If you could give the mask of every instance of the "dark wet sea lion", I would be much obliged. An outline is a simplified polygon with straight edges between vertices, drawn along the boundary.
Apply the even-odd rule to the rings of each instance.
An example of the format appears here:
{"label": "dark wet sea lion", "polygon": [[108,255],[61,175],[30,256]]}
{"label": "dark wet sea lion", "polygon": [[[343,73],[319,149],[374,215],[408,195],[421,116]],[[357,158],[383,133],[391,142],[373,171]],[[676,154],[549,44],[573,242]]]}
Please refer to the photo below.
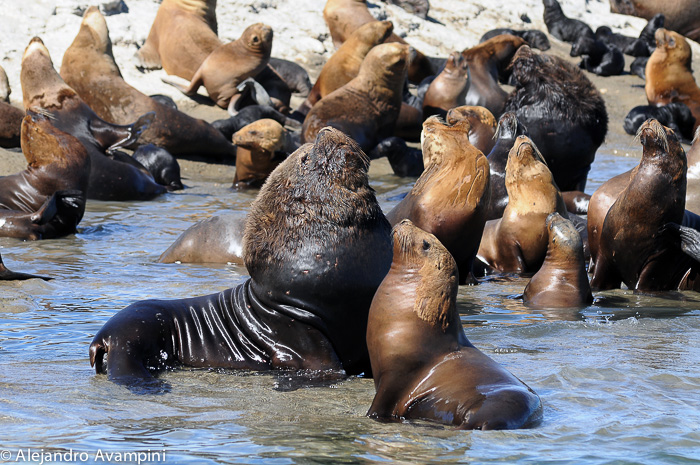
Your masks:
{"label": "dark wet sea lion", "polygon": [[542,32],[538,30],[516,30],[508,28],[498,28],[489,31],[482,36],[479,42],[482,43],[498,35],[508,34],[523,38],[530,47],[545,51],[550,49],[551,45],[546,35]]}
{"label": "dark wet sea lion", "polygon": [[536,54],[527,46],[522,46],[515,55],[512,65],[516,87],[506,102],[505,110],[514,112],[520,121],[528,130],[533,141],[541,152],[560,189],[564,191],[575,190],[584,191],[589,170],[598,148],[604,140],[607,131],[608,117],[604,101],[600,93],[587,77],[578,68],[558,57],[545,54]]}
{"label": "dark wet sea lion", "polygon": [[443,69],[441,71],[430,84],[425,94],[423,101],[423,119],[427,119],[430,115],[439,115],[444,117],[450,109],[464,105],[467,93],[470,87],[470,79],[467,61],[458,52],[452,52],[448,58]]}
{"label": "dark wet sea lion", "polygon": [[551,35],[560,40],[571,43],[575,42],[580,36],[594,36],[592,29],[584,22],[576,19],[568,18],[564,13],[560,5],[557,0],[543,0],[544,8],[544,21]]}
{"label": "dark wet sea lion", "polygon": [[168,191],[180,190],[185,188],[182,183],[180,166],[176,159],[166,149],[150,144],[139,146],[132,156],[135,160],[149,171],[157,183],[166,187]]}
{"label": "dark wet sea lion", "polygon": [[625,132],[631,135],[636,134],[640,126],[649,119],[655,119],[665,126],[670,128],[678,135],[687,140],[692,140],[694,132],[695,120],[689,108],[684,103],[678,102],[672,102],[665,105],[658,106],[654,105],[643,105],[634,107],[626,116],[623,125]]}
{"label": "dark wet sea lion", "polygon": [[243,284],[217,294],[180,300],[149,300],[135,303],[113,316],[96,335],[90,347],[90,358],[98,373],[106,368],[110,379],[126,383],[151,377],[151,371],[170,366],[220,367],[261,370],[281,369],[341,370],[348,374],[370,373],[370,367],[365,338],[369,306],[378,286],[390,267],[392,254],[389,223],[383,215],[368,181],[369,160],[356,143],[335,129],[327,128],[319,132],[315,143],[302,146],[274,171],[251,206],[244,235],[243,258],[251,277]]}
{"label": "dark wet sea lion", "polygon": [[571,57],[583,56],[582,60],[579,64],[579,67],[597,75],[604,76],[621,75],[624,70],[625,62],[623,54],[621,50],[592,36],[581,36],[573,45],[570,52]]}
{"label": "dark wet sea lion", "polygon": [[590,284],[593,289],[609,289],[618,288],[624,282],[629,289],[656,291],[675,289],[690,266],[688,260],[679,249],[670,245],[659,232],[666,223],[682,223],[685,209],[686,179],[687,164],[685,154],[675,134],[653,119],[640,126],[639,137],[644,148],[640,164],[630,173],[630,181],[607,212],[600,236],[593,277]]}
{"label": "dark wet sea lion", "polygon": [[555,212],[548,216],[546,222],[549,239],[546,256],[543,264],[529,282],[524,291],[523,300],[526,305],[542,308],[563,308],[587,306],[592,303],[593,299],[585,266],[584,252],[580,234],[569,220]]}
{"label": "dark wet sea lion", "polygon": [[285,149],[287,136],[283,127],[273,119],[261,119],[246,126],[233,135],[232,142],[237,146],[236,169],[233,181],[233,187],[237,189],[260,188],[273,170],[286,158],[288,153]]}
{"label": "dark wet sea lion", "polygon": [[0,281],[5,280],[17,280],[40,279],[47,281],[53,279],[53,278],[35,275],[19,272],[15,272],[8,269],[5,265],[3,261],[2,256],[0,256]]}
{"label": "dark wet sea lion", "polygon": [[29,110],[22,123],[22,149],[28,164],[27,168],[22,172],[0,178],[0,236],[6,236],[32,240],[54,238],[75,233],[78,224],[83,216],[85,208],[85,193],[87,189],[90,172],[90,159],[85,149],[78,139],[56,128],[50,118],[43,114]]}
{"label": "dark wet sea lion", "polygon": [[21,79],[25,109],[36,107],[41,108],[51,115],[52,123],[55,127],[76,137],[85,147],[91,159],[90,170],[90,180],[87,191],[87,198],[101,200],[147,200],[167,191],[165,187],[156,183],[148,171],[130,157],[120,159],[115,149],[133,144],[153,119],[152,113],[141,116],[134,124],[127,126],[114,125],[103,120],[64,82],[54,68],[48,51],[41,40],[36,37],[29,42],[22,59]]}
{"label": "dark wet sea lion", "polygon": [[112,53],[112,45],[105,19],[95,6],[86,9],[80,29],[74,41],[64,54],[61,69],[61,76],[64,80],[99,117],[109,122],[122,125],[132,122],[145,113],[155,112],[154,122],[139,136],[138,145],[151,143],[164,148],[174,156],[187,156],[208,159],[232,159],[236,156],[233,146],[218,131],[203,120],[193,118],[167,105],[162,104],[142,93],[124,81]]}
{"label": "dark wet sea lion", "polygon": [[402,103],[402,92],[405,79],[408,56],[408,46],[395,43],[377,45],[367,54],[357,77],[319,101],[307,114],[302,129],[302,142],[312,141],[322,127],[331,126],[339,129],[356,141],[365,151],[369,151],[382,139],[392,136]]}
{"label": "dark wet sea lion", "polygon": [[700,10],[695,0],[610,0],[610,12],[637,16],[647,19],[651,19],[660,13],[665,14],[665,27],[678,32],[688,38],[696,41],[700,40]]}
{"label": "dark wet sea lion", "polygon": [[419,177],[424,170],[423,155],[421,150],[407,146],[405,140],[399,137],[389,137],[379,142],[372,150],[369,154],[372,160],[383,157],[387,158],[395,175],[402,177]]}
{"label": "dark wet sea lion", "polygon": [[454,257],[459,267],[459,273],[463,283],[475,283],[470,271],[481,239],[490,197],[488,161],[481,151],[470,144],[468,135],[470,122],[464,118],[451,125],[446,124],[436,116],[432,116],[423,123],[422,146],[425,163],[425,169],[407,196],[386,215],[392,226],[404,219],[410,219],[418,227],[436,236]]}
{"label": "dark wet sea lion", "polygon": [[536,393],[521,381],[472,345],[466,337],[456,306],[458,285],[457,267],[453,258],[436,237],[416,227],[407,219],[393,228],[394,255],[390,270],[377,290],[370,309],[367,331],[367,339],[376,391],[368,416],[385,421],[426,420],[457,426],[462,429],[512,429],[535,426],[542,419],[542,404]]}

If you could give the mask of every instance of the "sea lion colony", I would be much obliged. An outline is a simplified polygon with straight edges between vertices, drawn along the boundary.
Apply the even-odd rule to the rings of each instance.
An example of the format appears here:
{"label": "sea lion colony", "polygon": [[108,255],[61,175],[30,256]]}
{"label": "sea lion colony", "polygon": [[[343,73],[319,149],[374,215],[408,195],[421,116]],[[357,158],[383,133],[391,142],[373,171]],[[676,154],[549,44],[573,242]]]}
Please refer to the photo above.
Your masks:
{"label": "sea lion colony", "polygon": [[[586,56],[580,70],[560,58],[531,50],[550,48],[542,31],[501,30],[485,35],[483,43],[445,57],[427,57],[392,33],[392,22],[373,19],[364,0],[329,0],[323,13],[338,49],[313,87],[300,65],[270,57],[273,29],[261,23],[249,26],[238,40],[225,44],[217,37],[216,0],[164,0],[134,64],[145,69],[160,68],[189,82],[165,79],[189,95],[203,85],[217,105],[228,108],[233,118],[213,125],[187,116],[166,99],[146,96],[124,81],[113,57],[107,24],[96,7],[89,7],[58,74],[40,38],[31,39],[23,55],[21,80],[25,111],[1,103],[0,140],[4,147],[20,145],[29,165],[26,171],[0,179],[0,235],[27,240],[46,239],[74,233],[84,211],[86,199],[148,199],[182,187],[175,157],[236,161],[235,188],[262,188],[247,217],[213,218],[186,231],[160,261],[240,261],[252,276],[243,284],[218,294],[177,301],[140,301],[115,314],[96,335],[89,349],[91,364],[120,384],[155,383],[158,370],[179,365],[254,369],[300,369],[329,376],[374,375],[377,394],[368,415],[386,420],[423,419],[473,429],[533,427],[542,417],[542,404],[532,389],[472,346],[466,338],[455,306],[458,283],[476,284],[483,273],[535,273],[523,296],[530,307],[584,307],[592,302],[592,290],[620,287],[659,291],[692,288],[698,269],[692,233],[699,223],[685,202],[694,190],[687,183],[688,165],[677,128],[695,126],[700,97],[690,69],[689,48],[683,35],[663,29],[653,17],[638,40],[591,29],[584,23],[567,18],[556,0],[544,0],[545,22],[552,37],[573,43],[576,54],[615,48],[650,54],[646,73],[650,110],[638,107],[630,121],[644,150],[640,166],[609,181],[592,198],[582,193],[587,173],[609,127],[605,103],[585,73],[613,74],[590,65],[598,58]],[[368,183],[369,158],[390,147],[398,164],[419,164],[422,174],[404,201],[385,217]],[[9,272],[0,261],[0,279],[28,279],[31,275]],[[292,92],[308,97],[298,109],[289,108]],[[585,268],[588,255],[596,267],[590,287]],[[691,111],[655,111],[663,104],[689,107]],[[668,125],[643,118],[644,111],[667,118]],[[407,146],[397,135],[422,143],[422,151]],[[696,131],[693,150],[700,151],[700,130]],[[10,94],[2,72],[2,99]],[[510,94],[499,85],[505,81],[516,87]],[[498,394],[485,392],[488,384],[499,385]],[[578,215],[589,212],[587,225]]]}

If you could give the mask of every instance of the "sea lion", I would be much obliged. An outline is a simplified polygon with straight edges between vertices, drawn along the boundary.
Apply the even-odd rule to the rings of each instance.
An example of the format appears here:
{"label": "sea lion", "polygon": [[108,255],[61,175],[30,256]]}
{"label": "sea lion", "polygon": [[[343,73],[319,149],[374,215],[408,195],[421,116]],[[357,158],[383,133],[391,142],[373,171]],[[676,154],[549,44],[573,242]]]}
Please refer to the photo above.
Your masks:
{"label": "sea lion", "polygon": [[251,105],[243,108],[234,115],[226,119],[216,120],[210,124],[221,132],[227,140],[231,140],[233,134],[248,125],[261,119],[272,119],[284,126],[297,130],[301,128],[301,123],[293,119],[286,116],[270,106],[262,105]]}
{"label": "sea lion", "polygon": [[665,25],[667,29],[673,30],[692,40],[696,41],[700,40],[700,12],[696,1],[692,0],[610,0],[610,12],[638,16],[646,19],[650,19],[660,13],[665,14]]}
{"label": "sea lion", "polygon": [[548,234],[547,252],[544,262],[535,275],[531,278],[524,291],[523,300],[526,305],[541,308],[559,308],[580,307],[590,305],[593,299],[585,266],[584,252],[580,234],[569,220],[554,211],[547,218],[546,223]]}
{"label": "sea lion", "polygon": [[410,147],[408,147],[405,140],[399,137],[389,137],[379,142],[368,155],[373,159],[377,159],[383,157],[387,158],[395,175],[402,177],[419,177],[424,170],[423,155],[421,150]]}
{"label": "sea lion", "polygon": [[188,86],[182,86],[179,82],[166,78],[162,78],[165,82],[173,85],[187,95],[194,95],[201,86],[205,87],[210,98],[219,106],[227,109],[238,93],[238,85],[247,78],[254,77],[264,69],[269,62],[273,35],[272,28],[262,23],[256,23],[246,28],[240,37],[236,40],[219,46],[208,55],[193,75]]}
{"label": "sea lion", "polygon": [[1,254],[0,256],[0,281],[5,280],[17,280],[40,279],[47,281],[53,279],[53,278],[12,271],[7,268],[4,263]]}
{"label": "sea lion", "polygon": [[493,148],[495,144],[495,136],[498,123],[492,113],[486,107],[476,106],[464,105],[450,109],[446,114],[445,119],[448,124],[454,125],[459,121],[464,119],[468,120],[470,124],[469,131],[469,142],[484,154],[488,154]]}
{"label": "sea lion", "polygon": [[217,294],[180,300],[149,300],[135,303],[113,316],[96,335],[90,347],[90,359],[98,373],[103,371],[105,353],[109,378],[127,384],[151,376],[151,370],[178,365],[262,370],[273,369],[332,370],[349,374],[370,373],[369,357],[365,341],[369,308],[374,293],[391,265],[392,250],[389,223],[383,215],[368,181],[369,160],[356,143],[336,129],[324,128],[313,143],[302,146],[274,171],[251,206],[246,225],[243,243],[243,256],[250,278],[241,285]]}
{"label": "sea lion", "polygon": [[498,35],[508,34],[523,38],[530,47],[545,51],[550,49],[551,45],[546,35],[542,32],[538,30],[516,30],[508,28],[497,28],[489,31],[480,38],[479,43],[482,43]]}
{"label": "sea lion", "polygon": [[233,143],[237,146],[236,169],[233,181],[233,187],[237,189],[260,188],[274,168],[285,159],[288,153],[285,149],[287,137],[285,129],[276,121],[271,119],[261,119],[246,126],[233,135]]}
{"label": "sea lion", "polygon": [[25,115],[23,111],[4,101],[0,101],[0,147],[7,148],[15,148],[20,146],[21,124]]}
{"label": "sea lion", "polygon": [[656,48],[648,60],[646,68],[646,82],[645,89],[647,97],[649,103],[657,106],[674,102],[681,102],[687,105],[696,121],[694,129],[700,125],[700,90],[693,76],[691,65],[691,49],[685,38],[677,33],[660,27],[655,33],[656,43]]}
{"label": "sea lion", "polygon": [[684,103],[678,102],[672,102],[665,105],[658,106],[654,105],[643,105],[634,107],[626,116],[623,125],[624,131],[631,135],[635,135],[642,124],[649,119],[655,119],[665,126],[670,128],[678,135],[687,140],[692,140],[694,132],[695,120],[689,108]]}
{"label": "sea lion", "polygon": [[181,178],[181,173],[180,166],[176,159],[166,149],[150,144],[139,146],[132,156],[135,160],[148,170],[158,184],[165,186],[168,191],[180,190],[184,189]]}
{"label": "sea lion", "polygon": [[302,127],[302,143],[313,140],[320,129],[326,126],[336,127],[356,141],[365,151],[369,151],[382,139],[392,136],[401,106],[403,85],[405,80],[409,46],[395,43],[377,45],[365,57],[357,77],[319,101],[307,114]]}
{"label": "sea lion", "polygon": [[589,170],[597,150],[604,140],[607,132],[608,116],[603,98],[591,81],[577,67],[556,56],[535,53],[527,46],[521,46],[512,61],[513,75],[517,85],[506,101],[505,110],[514,112],[522,124],[526,126],[533,141],[541,152],[559,187],[564,191],[576,190],[584,192]]}
{"label": "sea lion", "polygon": [[28,164],[27,168],[22,172],[0,178],[0,236],[13,237],[32,240],[55,238],[75,233],[77,225],[83,217],[85,206],[85,194],[87,190],[90,171],[90,159],[85,149],[78,139],[56,128],[50,118],[44,114],[29,109],[22,123],[22,149]]}
{"label": "sea lion", "polygon": [[9,83],[9,79],[4,69],[0,65],[0,101],[9,103],[10,101],[9,97],[11,93],[11,88]]}
{"label": "sea lion", "polygon": [[[365,23],[377,21],[369,11],[366,0],[328,0],[324,6],[323,15],[330,32],[334,45],[338,48],[347,40],[354,31]],[[428,58],[416,49],[412,47],[407,77],[410,81],[417,84],[434,73],[432,64]],[[406,41],[393,32],[386,41],[409,45]]]}
{"label": "sea lion", "polygon": [[454,257],[459,267],[459,273],[463,283],[475,283],[471,270],[483,231],[490,199],[489,172],[488,162],[484,154],[470,143],[468,134],[470,123],[468,119],[461,119],[452,124],[445,124],[438,116],[431,116],[423,123],[422,146],[425,163],[425,169],[407,196],[386,215],[392,226],[404,219],[409,219],[422,229],[436,236]]}
{"label": "sea lion", "polygon": [[235,148],[217,130],[203,120],[193,118],[169,106],[160,103],[139,91],[125,82],[114,59],[108,28],[104,18],[97,7],[92,6],[85,11],[78,34],[63,56],[60,74],[63,79],[99,117],[109,122],[122,125],[130,123],[145,113],[155,112],[154,122],[142,133],[138,140],[138,144],[153,144],[162,147],[175,156],[185,156],[218,160],[227,159],[232,160],[235,156]]}
{"label": "sea lion", "polygon": [[592,36],[581,36],[573,45],[570,52],[571,57],[583,56],[582,60],[579,64],[579,67],[597,75],[604,76],[620,75],[623,73],[625,62],[623,54],[621,50]]}
{"label": "sea lion", "polygon": [[630,180],[608,211],[600,235],[594,273],[591,282],[591,288],[601,290],[617,288],[624,282],[630,290],[659,291],[675,289],[690,266],[689,261],[677,247],[671,247],[659,231],[667,223],[682,223],[685,210],[686,180],[687,167],[685,154],[675,134],[654,120],[650,120],[641,126],[638,135],[644,149],[639,165],[631,171]]}
{"label": "sea lion", "polygon": [[596,29],[594,36],[595,40],[602,42],[610,46],[615,48],[624,53],[638,40],[637,38],[626,36],[622,34],[614,33],[609,26],[601,26]]}
{"label": "sea lion", "polygon": [[535,426],[542,419],[542,404],[536,393],[521,381],[472,345],[466,337],[456,306],[458,286],[457,268],[454,259],[435,236],[419,229],[408,220],[404,220],[393,228],[393,261],[372,302],[367,328],[367,345],[369,349],[376,393],[367,415],[382,420],[425,420],[457,426],[461,429],[509,429]]}
{"label": "sea lion", "polygon": [[558,39],[566,42],[573,43],[582,36],[594,36],[592,29],[584,22],[576,19],[568,18],[564,13],[560,5],[557,0],[543,0],[544,8],[544,13],[543,18],[550,34]]}
{"label": "sea lion", "polygon": [[470,75],[466,60],[458,52],[452,52],[448,58],[443,69],[430,84],[426,92],[423,102],[423,119],[427,119],[430,115],[439,115],[444,117],[450,109],[463,105],[468,91],[470,87]]}
{"label": "sea lion", "polygon": [[545,222],[548,215],[554,212],[566,217],[567,211],[560,192],[547,165],[532,140],[526,136],[518,136],[513,147],[510,151],[506,167],[506,187],[509,200],[501,219],[487,221],[477,257],[491,268],[500,272],[528,273],[537,271],[542,264],[546,255],[548,236]]}
{"label": "sea lion", "polygon": [[147,170],[130,157],[120,157],[115,148],[132,145],[143,131],[152,122],[153,114],[149,113],[140,117],[134,124],[126,126],[115,125],[102,120],[61,78],[54,68],[48,51],[41,40],[37,36],[29,42],[22,59],[21,80],[25,109],[37,107],[51,115],[52,123],[56,128],[73,135],[84,145],[91,159],[90,168],[90,180],[87,190],[88,199],[107,200],[147,200],[165,192],[165,187],[157,184]]}
{"label": "sea lion", "polygon": [[471,81],[465,100],[466,105],[476,105],[486,107],[494,116],[498,117],[503,113],[505,103],[508,98],[508,93],[499,86],[499,75],[507,68],[518,49],[526,43],[522,38],[510,35],[499,35],[462,52],[462,56],[466,59]]}
{"label": "sea lion", "polygon": [[657,29],[664,27],[665,17],[662,13],[660,13],[653,16],[642,30],[638,38],[629,46],[623,51],[626,54],[639,58],[649,57],[653,52],[656,47],[655,33]]}

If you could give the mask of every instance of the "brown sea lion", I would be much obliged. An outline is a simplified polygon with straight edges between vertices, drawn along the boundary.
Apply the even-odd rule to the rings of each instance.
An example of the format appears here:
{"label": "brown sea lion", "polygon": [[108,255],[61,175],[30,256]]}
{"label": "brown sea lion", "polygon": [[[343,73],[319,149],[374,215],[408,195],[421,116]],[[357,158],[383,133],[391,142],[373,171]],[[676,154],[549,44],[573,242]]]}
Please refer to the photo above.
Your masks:
{"label": "brown sea lion", "polygon": [[443,69],[430,84],[425,94],[423,102],[423,115],[424,119],[434,114],[445,116],[450,109],[463,105],[468,91],[470,87],[470,75],[466,60],[458,52],[452,52],[448,58]]}
{"label": "brown sea lion", "polygon": [[90,159],[85,149],[78,139],[56,128],[50,118],[43,114],[37,113],[29,109],[22,123],[22,149],[28,164],[27,168],[22,172],[0,178],[0,236],[13,237],[32,240],[54,238],[75,233],[77,225],[83,217],[85,206],[85,194],[87,190],[90,171]]}
{"label": "brown sea lion", "polygon": [[438,116],[432,116],[423,123],[422,148],[427,161],[424,171],[406,197],[387,214],[387,218],[393,226],[408,218],[418,227],[436,236],[454,257],[459,267],[459,273],[463,283],[476,283],[471,273],[472,263],[478,249],[486,218],[490,196],[488,161],[481,151],[470,143],[468,134],[470,122],[464,118],[453,125],[445,124]]}
{"label": "brown sea lion", "polygon": [[53,278],[12,271],[7,268],[4,263],[1,254],[0,257],[0,281],[5,280],[26,280],[35,278],[40,279],[47,281],[53,279]]}
{"label": "brown sea lion", "polygon": [[548,236],[545,221],[550,213],[556,212],[563,216],[567,215],[566,207],[551,173],[534,143],[526,136],[519,136],[509,154],[506,169],[506,188],[509,200],[501,219],[487,221],[477,256],[483,263],[500,272],[512,272],[523,273],[536,272],[542,264],[546,255]]}
{"label": "brown sea lion", "polygon": [[238,86],[246,79],[255,76],[268,66],[272,44],[273,33],[270,27],[262,23],[256,23],[246,28],[241,36],[236,40],[219,46],[208,55],[192,77],[188,86],[182,86],[178,82],[163,77],[164,82],[174,85],[187,95],[194,95],[201,86],[205,87],[210,98],[219,106],[227,109],[231,103],[235,104],[235,100],[231,100],[239,93]]}
{"label": "brown sea lion", "polygon": [[61,67],[61,76],[65,81],[99,117],[109,122],[122,125],[132,122],[145,113],[155,112],[155,120],[139,137],[138,144],[152,144],[162,147],[175,156],[191,156],[208,159],[234,159],[235,150],[231,143],[218,131],[203,120],[193,118],[169,106],[160,103],[139,91],[125,82],[114,59],[108,28],[104,18],[97,7],[93,6],[86,10],[77,36],[64,55]]}
{"label": "brown sea lion", "polygon": [[665,14],[665,27],[675,31],[693,40],[700,41],[700,10],[695,0],[610,0],[610,12],[638,16],[649,20],[659,13]]}
{"label": "brown sea lion", "polygon": [[405,80],[409,46],[395,43],[377,45],[365,57],[357,77],[319,101],[307,114],[302,127],[302,142],[312,141],[324,126],[331,126],[339,129],[356,141],[365,151],[369,151],[382,139],[392,136],[401,107],[403,85]]}
{"label": "brown sea lion", "polygon": [[25,109],[39,107],[51,115],[52,123],[56,128],[73,135],[84,145],[91,159],[90,170],[90,180],[87,191],[87,198],[101,200],[146,200],[166,192],[166,188],[156,183],[148,171],[129,156],[120,156],[116,148],[132,145],[153,119],[153,113],[143,115],[134,124],[127,126],[114,125],[103,120],[66,84],[55,70],[47,49],[39,37],[34,37],[25,50],[22,60],[21,79],[24,105]]}
{"label": "brown sea lion", "polygon": [[[338,48],[344,43],[357,28],[369,22],[378,21],[369,11],[366,0],[328,0],[323,11],[323,15],[330,32],[334,45]],[[434,74],[434,69],[429,59],[416,49],[412,48],[408,70],[408,77],[410,81],[418,84],[424,79]],[[408,43],[393,32],[386,42]]]}
{"label": "brown sea lion", "polygon": [[490,153],[496,142],[495,136],[498,123],[495,117],[487,108],[479,106],[463,105],[449,110],[445,116],[447,124],[454,124],[458,121],[466,119],[470,122],[469,137],[469,142],[485,154]]}
{"label": "brown sea lion", "polygon": [[679,248],[671,245],[659,232],[666,223],[682,223],[685,210],[686,178],[687,167],[685,154],[675,134],[654,120],[650,120],[641,126],[638,134],[643,147],[642,157],[638,166],[632,170],[630,181],[610,208],[605,218],[600,236],[591,287],[600,290],[618,288],[624,282],[628,288],[647,291],[659,291],[675,289],[690,266],[689,257],[685,256]]}
{"label": "brown sea lion", "polygon": [[436,237],[416,227],[408,220],[404,220],[393,229],[393,261],[372,302],[367,328],[367,340],[376,392],[367,416],[383,420],[427,420],[456,426],[462,429],[509,429],[535,426],[542,419],[542,404],[536,393],[521,381],[472,345],[466,337],[456,306],[458,285],[457,268],[453,258]]}
{"label": "brown sea lion", "polygon": [[592,260],[594,265],[598,252],[600,237],[605,219],[610,208],[614,203],[630,181],[632,170],[628,170],[610,179],[601,185],[593,194],[589,202],[587,216],[587,227],[589,246]]}
{"label": "brown sea lion", "polygon": [[274,168],[288,155],[285,149],[287,136],[284,127],[274,120],[270,119],[261,119],[246,126],[233,135],[232,141],[237,148],[236,165],[236,170],[233,182],[233,187],[238,189],[253,188],[260,188]]}
{"label": "brown sea lion", "polygon": [[504,111],[504,107],[509,94],[499,86],[499,76],[503,69],[507,68],[516,52],[521,46],[526,44],[525,40],[516,36],[504,34],[492,38],[462,52],[462,56],[466,60],[471,80],[465,100],[466,105],[476,105],[485,107],[498,118]]}
{"label": "brown sea lion", "polygon": [[584,252],[580,234],[569,220],[554,212],[547,217],[546,224],[549,236],[546,256],[543,264],[526,286],[523,297],[524,302],[527,306],[546,308],[560,308],[579,307],[590,305],[593,299],[585,266]]}
{"label": "brown sea lion", "polygon": [[696,121],[694,129],[700,126],[700,90],[693,76],[691,65],[691,49],[685,38],[677,33],[660,27],[655,34],[657,46],[647,62],[646,69],[646,79],[645,90],[649,103],[655,105],[663,105],[673,102],[681,102],[687,105]]}
{"label": "brown sea lion", "polygon": [[14,148],[20,146],[20,138],[22,121],[25,115],[23,111],[4,101],[0,101],[0,147],[7,148]]}
{"label": "brown sea lion", "polygon": [[378,286],[390,267],[392,254],[389,223],[382,213],[368,179],[369,159],[351,139],[332,127],[320,131],[314,144],[304,145],[281,164],[271,175],[252,204],[245,228],[243,255],[250,279],[237,287],[212,295],[180,300],[149,300],[135,303],[113,316],[96,335],[90,347],[90,358],[98,373],[104,371],[104,354],[110,379],[125,383],[151,377],[151,371],[178,365],[262,370],[282,369],[334,370],[349,374],[370,373],[370,365],[365,339],[369,306]]}

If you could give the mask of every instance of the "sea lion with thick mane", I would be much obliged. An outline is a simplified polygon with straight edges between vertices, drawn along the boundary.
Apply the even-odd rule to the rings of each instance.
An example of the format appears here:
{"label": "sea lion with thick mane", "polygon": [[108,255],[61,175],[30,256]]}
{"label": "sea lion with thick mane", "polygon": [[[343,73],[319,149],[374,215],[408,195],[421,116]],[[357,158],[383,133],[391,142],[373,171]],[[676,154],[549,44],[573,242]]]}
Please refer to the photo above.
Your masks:
{"label": "sea lion with thick mane", "polygon": [[431,82],[425,94],[423,101],[423,119],[427,119],[430,115],[438,115],[444,117],[451,108],[463,106],[470,86],[470,75],[467,60],[462,57],[459,52],[452,52],[448,58],[443,69]]}
{"label": "sea lion with thick mane", "polygon": [[466,337],[456,306],[458,286],[457,266],[453,258],[436,237],[416,227],[408,220],[404,220],[393,228],[393,261],[372,302],[367,328],[367,339],[376,393],[367,415],[383,421],[426,420],[455,426],[461,429],[493,430],[532,427],[542,420],[542,406],[539,396],[520,380],[472,345]]}
{"label": "sea lion with thick mane", "polygon": [[232,160],[235,156],[235,150],[231,143],[218,131],[203,120],[193,118],[169,106],[160,103],[139,91],[124,81],[112,53],[112,45],[105,20],[97,7],[91,6],[86,10],[78,33],[74,41],[64,54],[60,72],[62,78],[100,118],[115,124],[128,124],[147,112],[155,112],[154,122],[139,136],[138,144],[152,144],[162,147],[175,156],[185,156],[218,160],[227,159]]}
{"label": "sea lion with thick mane", "polygon": [[251,206],[246,225],[242,255],[251,278],[237,287],[212,295],[179,300],[150,300],[135,303],[113,316],[96,335],[90,347],[90,359],[99,374],[106,369],[110,379],[127,384],[152,376],[151,371],[171,366],[217,367],[260,370],[283,369],[332,370],[350,375],[371,372],[365,338],[369,306],[378,286],[390,267],[392,255],[390,227],[368,182],[369,159],[354,141],[333,128],[323,128],[313,144],[306,144],[284,161],[272,174]]}
{"label": "sea lion with thick mane", "polygon": [[526,126],[532,139],[544,157],[560,189],[564,191],[584,191],[589,170],[598,148],[603,142],[607,133],[608,117],[604,101],[600,93],[588,78],[575,66],[556,56],[535,53],[527,46],[521,46],[515,54],[512,64],[515,87],[505,105],[505,111],[514,112],[522,124]]}
{"label": "sea lion with thick mane", "polygon": [[687,105],[696,121],[694,129],[700,126],[700,89],[695,81],[691,67],[692,51],[686,39],[678,33],[660,27],[655,33],[656,43],[656,48],[648,60],[645,73],[646,77],[645,91],[649,103],[657,106],[679,101]]}
{"label": "sea lion with thick mane", "polygon": [[28,164],[27,168],[22,172],[0,178],[0,236],[33,240],[55,238],[75,233],[76,228],[83,216],[85,208],[85,193],[87,189],[90,172],[90,159],[85,149],[78,139],[56,128],[50,118],[44,114],[29,109],[22,123],[22,149]]}
{"label": "sea lion with thick mane", "polygon": [[548,243],[546,256],[544,262],[535,275],[531,278],[524,291],[523,300],[526,305],[539,308],[560,308],[581,307],[589,305],[593,302],[588,276],[586,272],[583,245],[580,235],[573,223],[555,211],[547,217],[546,223],[548,234]]}
{"label": "sea lion with thick mane", "polygon": [[462,283],[474,284],[475,280],[471,274],[472,263],[478,249],[486,219],[490,196],[488,162],[483,153],[471,144],[468,137],[470,121],[464,118],[448,125],[436,116],[431,116],[423,124],[422,142],[425,164],[425,169],[407,196],[386,215],[392,226],[404,219],[409,219],[422,229],[436,236],[451,253],[457,262]]}
{"label": "sea lion with thick mane", "polygon": [[132,145],[153,120],[153,113],[148,113],[142,116],[132,125],[122,126],[109,123],[103,120],[66,84],[55,70],[48,51],[41,40],[37,36],[29,42],[22,59],[21,78],[25,110],[36,107],[43,109],[50,116],[55,127],[76,137],[85,147],[91,159],[90,168],[90,179],[87,190],[88,199],[107,200],[146,200],[166,192],[166,188],[156,183],[148,171],[129,156],[120,157],[117,148]]}
{"label": "sea lion with thick mane", "polygon": [[381,140],[392,136],[399,114],[402,102],[402,94],[408,60],[408,46],[396,43],[385,43],[372,48],[365,58],[357,76],[345,85],[331,93],[317,103],[307,114],[302,127],[302,142],[312,141],[324,126],[331,126],[339,129],[356,141],[364,151],[370,151]]}
{"label": "sea lion with thick mane", "polygon": [[656,15],[662,13],[665,17],[665,27],[675,31],[692,40],[696,41],[700,40],[700,10],[695,0],[610,0],[610,12],[637,16],[646,19],[651,19]]}

